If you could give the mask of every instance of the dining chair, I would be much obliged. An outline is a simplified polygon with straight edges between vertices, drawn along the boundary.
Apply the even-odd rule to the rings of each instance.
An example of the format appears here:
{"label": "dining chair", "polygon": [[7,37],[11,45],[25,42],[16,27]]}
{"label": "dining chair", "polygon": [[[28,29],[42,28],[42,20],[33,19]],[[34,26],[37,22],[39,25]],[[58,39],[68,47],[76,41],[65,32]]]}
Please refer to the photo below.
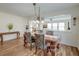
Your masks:
{"label": "dining chair", "polygon": [[45,49],[46,51],[46,49],[44,37],[44,34],[35,34],[36,39],[35,40],[36,49],[35,47],[35,52],[36,54],[39,50],[40,48],[42,50],[44,55],[46,55]]}
{"label": "dining chair", "polygon": [[31,34],[30,32],[25,32],[24,35],[24,47],[25,47],[29,46],[27,45],[30,44],[30,50],[32,50],[32,45]]}
{"label": "dining chair", "polygon": [[[50,53],[51,56],[55,56],[59,55],[59,51],[61,47],[60,41],[60,37],[57,36],[57,38],[46,38],[49,40],[46,40],[47,50],[47,52],[48,56],[50,51],[51,55]],[[51,39],[51,40],[50,41],[50,39]]]}

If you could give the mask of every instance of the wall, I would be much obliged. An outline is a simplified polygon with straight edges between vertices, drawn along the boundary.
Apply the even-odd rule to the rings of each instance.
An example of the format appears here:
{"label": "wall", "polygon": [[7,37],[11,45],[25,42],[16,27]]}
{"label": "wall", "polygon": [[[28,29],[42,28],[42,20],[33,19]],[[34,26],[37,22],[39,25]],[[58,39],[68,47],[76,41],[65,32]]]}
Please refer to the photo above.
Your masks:
{"label": "wall", "polygon": [[75,7],[63,10],[63,11],[56,12],[50,15],[56,15],[69,14],[73,17],[77,17],[76,24],[76,26],[73,26],[73,20],[71,18],[71,25],[70,23],[71,27],[71,29],[72,30],[63,32],[55,31],[54,33],[55,35],[59,35],[61,38],[61,42],[65,44],[74,46],[79,47],[79,7],[77,7],[79,6]]}
{"label": "wall", "polygon": [[[14,15],[6,13],[0,12],[0,32],[8,32],[9,31],[7,27],[8,23],[12,23],[13,25],[13,29],[10,31],[20,31],[20,35],[21,33],[20,37],[21,35],[22,37],[25,30],[25,25],[26,23],[24,22],[28,22],[26,20],[28,19],[25,19],[25,18]],[[10,35],[4,35],[4,40],[8,40],[16,38],[16,35],[14,34]]]}
{"label": "wall", "polygon": [[61,37],[62,35],[62,42],[66,44],[74,46],[79,47],[79,18],[77,18],[76,22],[76,26],[73,25],[73,23],[71,23],[71,30],[68,32],[62,32]]}

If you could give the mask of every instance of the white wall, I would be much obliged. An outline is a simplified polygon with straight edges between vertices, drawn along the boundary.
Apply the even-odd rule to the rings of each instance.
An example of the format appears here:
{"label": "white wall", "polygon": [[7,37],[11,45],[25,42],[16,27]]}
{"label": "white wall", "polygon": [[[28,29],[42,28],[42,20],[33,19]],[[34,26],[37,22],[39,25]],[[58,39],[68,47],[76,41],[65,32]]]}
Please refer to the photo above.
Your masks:
{"label": "white wall", "polygon": [[73,20],[71,18],[71,30],[70,31],[62,32],[54,32],[55,35],[60,35],[61,37],[61,42],[65,44],[74,46],[79,47],[79,7],[77,7],[79,6],[75,7],[63,10],[63,11],[56,12],[51,14],[52,15],[56,15],[69,14],[74,17],[77,17],[76,24],[76,26],[73,26]]}
{"label": "white wall", "polygon": [[[69,19],[69,20],[64,20],[64,22],[67,23],[65,24],[66,26],[65,26],[65,31],[53,31],[53,27],[52,30],[49,31],[53,31],[53,34],[57,36],[61,39],[61,42],[67,45],[76,46],[76,47],[79,47],[79,17],[77,17],[77,19],[76,19],[76,25],[75,26],[73,25],[73,19]],[[69,22],[70,30],[68,30],[68,22]],[[57,21],[57,22],[62,22],[61,20],[60,21]],[[56,21],[52,21],[52,24],[53,22],[56,22]],[[51,22],[50,22],[51,23]]]}
{"label": "white wall", "polygon": [[[25,19],[25,18],[14,15],[6,13],[0,12],[0,32],[8,32],[9,31],[7,27],[8,22],[9,23],[12,23],[13,25],[13,29],[10,31],[20,31],[20,35],[21,33],[20,37],[21,35],[22,37],[25,30],[25,25],[26,23],[24,22],[28,22],[26,20],[28,19]],[[7,40],[16,38],[16,35],[14,34],[10,35],[4,35],[4,40]]]}

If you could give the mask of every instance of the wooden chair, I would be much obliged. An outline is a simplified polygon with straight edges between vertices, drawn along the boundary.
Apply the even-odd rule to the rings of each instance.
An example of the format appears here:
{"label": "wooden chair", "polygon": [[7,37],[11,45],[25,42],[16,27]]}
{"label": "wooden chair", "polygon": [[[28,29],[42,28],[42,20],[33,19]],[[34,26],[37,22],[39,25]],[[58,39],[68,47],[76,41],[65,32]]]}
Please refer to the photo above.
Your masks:
{"label": "wooden chair", "polygon": [[37,53],[37,52],[40,48],[42,50],[44,55],[46,55],[45,50],[46,50],[44,38],[44,34],[35,34],[36,40],[35,41],[36,49],[35,53]]}
{"label": "wooden chair", "polygon": [[47,44],[47,53],[50,52],[51,54],[51,56],[56,56],[58,53],[59,47],[60,49],[60,44],[56,41],[52,41],[48,43]]}
{"label": "wooden chair", "polygon": [[30,44],[30,50],[32,50],[32,44],[31,37],[31,33],[29,32],[25,32],[24,35],[24,47],[28,47],[28,44]]}

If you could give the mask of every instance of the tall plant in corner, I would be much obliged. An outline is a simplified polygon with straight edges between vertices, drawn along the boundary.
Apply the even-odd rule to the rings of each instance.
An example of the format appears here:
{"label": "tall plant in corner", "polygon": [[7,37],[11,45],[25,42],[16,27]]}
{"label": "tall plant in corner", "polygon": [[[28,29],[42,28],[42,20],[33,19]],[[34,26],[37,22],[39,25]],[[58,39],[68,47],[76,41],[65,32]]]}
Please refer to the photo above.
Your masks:
{"label": "tall plant in corner", "polygon": [[9,23],[8,26],[9,31],[11,31],[13,28],[13,24],[11,23]]}

